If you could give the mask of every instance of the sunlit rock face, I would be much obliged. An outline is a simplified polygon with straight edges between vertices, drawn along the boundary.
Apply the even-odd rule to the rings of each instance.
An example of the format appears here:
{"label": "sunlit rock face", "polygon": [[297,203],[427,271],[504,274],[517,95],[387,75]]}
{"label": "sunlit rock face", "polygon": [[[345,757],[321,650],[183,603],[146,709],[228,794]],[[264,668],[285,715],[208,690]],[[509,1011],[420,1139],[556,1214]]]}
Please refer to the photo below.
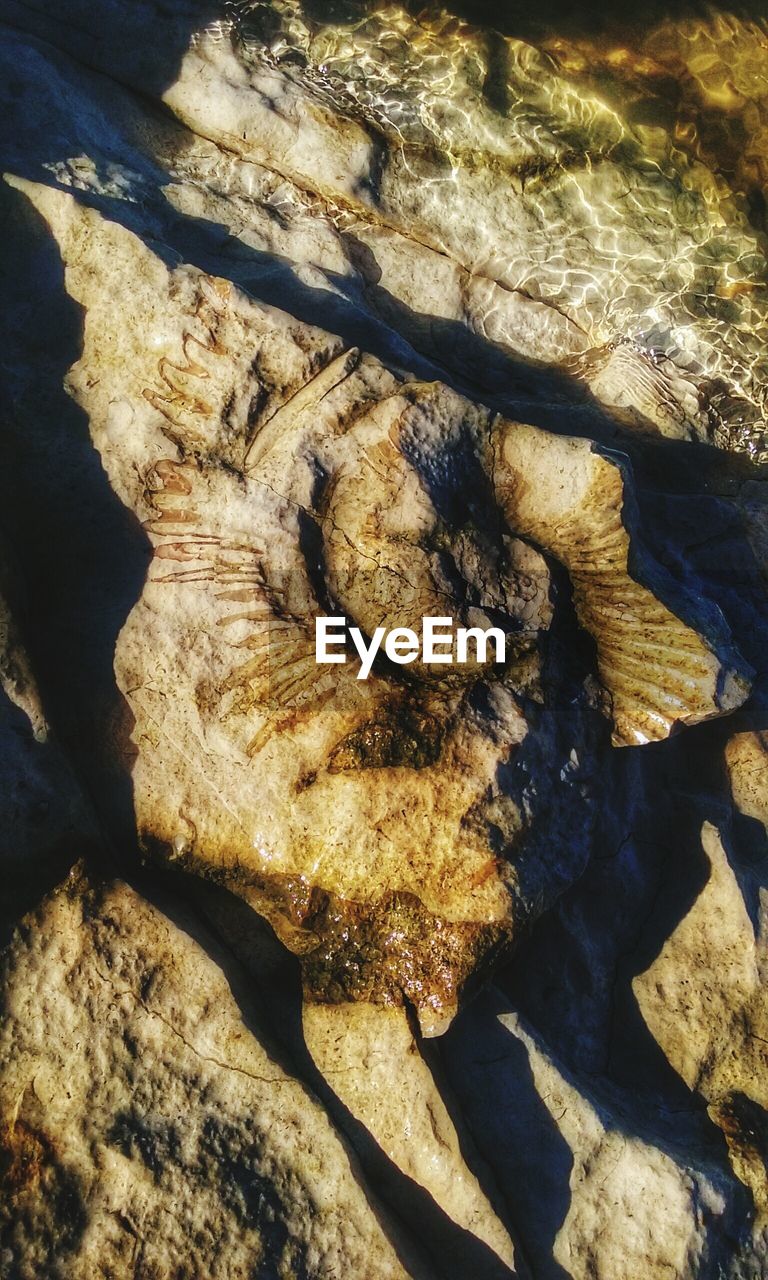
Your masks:
{"label": "sunlit rock face", "polygon": [[[566,650],[576,641],[558,608],[547,559],[558,560],[572,589],[576,617],[595,642],[597,675],[616,744],[658,740],[680,725],[731,711],[748,693],[747,677],[706,639],[707,609],[681,594],[678,608],[702,615],[698,632],[628,573],[630,549],[638,572],[675,597],[675,584],[634,545],[623,521],[626,483],[617,464],[595,454],[589,444],[498,419],[442,386],[405,380],[330,336],[251,303],[225,281],[182,266],[168,271],[137,237],[47,189],[20,184],[60,244],[68,290],[84,311],[83,354],[67,379],[116,493],[141,522],[153,549],[146,584],[117,641],[114,672],[134,722],[132,780],[139,837],[147,849],[219,879],[268,916],[284,942],[302,957],[311,998],[413,1004],[427,1033],[445,1028],[463,988],[487,953],[499,951],[582,870],[587,850],[599,718],[588,669],[579,677]],[[506,663],[399,666],[383,657],[365,680],[355,658],[326,668],[317,664],[313,623],[319,615],[344,616],[367,636],[447,613],[466,625],[499,624],[509,643]],[[573,826],[567,846],[552,848],[566,811]],[[114,299],[130,296],[130,323]]]}
{"label": "sunlit rock face", "polygon": [[[3,351],[0,410],[0,735],[3,835],[6,1024],[0,1042],[0,1267],[11,1276],[305,1276],[736,1278],[763,1275],[768,1208],[764,1001],[766,529],[763,482],[764,310],[761,24],[709,16],[598,31],[555,14],[499,16],[382,4],[236,3],[26,5],[0,0]],[[368,670],[355,644],[448,616],[453,626],[502,636],[504,660],[450,643],[451,664],[396,660],[381,644]],[[344,618],[343,663],[317,663],[316,621]]]}
{"label": "sunlit rock face", "polygon": [[[17,939],[5,958],[4,977],[11,1008],[2,1037],[4,1123],[0,1138],[7,1195],[1,1212],[6,1245],[19,1275],[69,1275],[88,1279],[109,1267],[115,1274],[168,1274],[169,1258],[182,1256],[187,1274],[245,1278],[260,1267],[283,1267],[285,1274],[372,1274],[390,1277],[408,1276],[358,1183],[354,1163],[318,1103],[301,1082],[245,1028],[221,970],[184,930],[124,885],[94,886],[76,874],[32,918],[27,939]],[[23,1116],[18,1115],[18,1091],[28,1093]],[[313,1157],[305,1163],[299,1150],[311,1145]]]}

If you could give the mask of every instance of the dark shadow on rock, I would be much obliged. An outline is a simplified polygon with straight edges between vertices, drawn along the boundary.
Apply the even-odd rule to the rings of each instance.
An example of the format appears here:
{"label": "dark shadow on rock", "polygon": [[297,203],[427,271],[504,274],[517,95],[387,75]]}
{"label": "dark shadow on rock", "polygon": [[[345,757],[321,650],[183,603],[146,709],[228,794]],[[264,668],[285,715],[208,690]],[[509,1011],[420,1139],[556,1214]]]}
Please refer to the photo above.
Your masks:
{"label": "dark shadow on rock", "polygon": [[708,879],[709,866],[701,847],[701,812],[676,798],[665,812],[667,836],[662,845],[662,860],[645,910],[637,921],[635,929],[628,931],[626,948],[616,957],[611,1017],[612,1023],[607,1075],[625,1088],[655,1092],[667,1107],[686,1107],[691,1110],[703,1109],[703,1104],[673,1069],[642,1018],[632,986],[634,977],[646,971],[658,957],[665,943],[692,908]]}
{"label": "dark shadow on rock", "polygon": [[[536,1280],[563,1280],[567,1273],[553,1257],[553,1245],[570,1209],[572,1181],[579,1183],[587,1171],[574,1167],[573,1151],[557,1127],[569,1107],[553,1116],[534,1080],[529,1050],[521,1037],[498,1021],[499,1014],[516,1015],[507,1000],[492,988],[478,1000],[479,1009],[468,1008],[439,1045],[467,1117],[519,1219],[519,1229]],[[638,1125],[632,1090],[622,1089],[603,1076],[582,1074],[566,1067],[524,1020],[519,1029],[532,1038],[533,1046],[594,1113],[605,1132],[635,1137],[666,1154],[679,1166],[701,1170],[708,1179],[714,1177],[727,1192],[727,1201],[710,1235],[705,1275],[719,1276],[748,1237],[753,1205],[750,1195],[731,1172],[724,1154],[715,1152],[696,1127],[678,1115],[656,1116],[646,1107],[642,1123]],[[571,1130],[579,1147],[578,1124],[571,1118]],[[754,1110],[750,1114],[751,1130],[760,1129]],[[477,1026],[482,1021],[483,1041],[479,1043]]]}
{"label": "dark shadow on rock", "polygon": [[[460,1090],[449,1068],[448,1036],[462,1036],[460,1016],[455,1020],[445,1035],[431,1039],[422,1038],[415,1012],[409,1010],[414,1038],[431,1073],[443,1103],[453,1124],[464,1164],[475,1177],[494,1212],[505,1227],[514,1243],[516,1271],[521,1277],[529,1275],[539,1280],[539,1270],[531,1265],[535,1260],[528,1248],[528,1232],[522,1222],[527,1224],[526,1205],[502,1191],[494,1164],[494,1145],[485,1128],[475,1134],[469,1114],[466,1089]],[[529,1099],[533,1114],[540,1103],[533,1088]],[[498,1023],[483,1028],[483,1043],[486,1029],[492,1041]],[[566,1208],[570,1198],[565,1188]],[[553,1154],[548,1146],[547,1157]],[[473,1037],[473,1042],[476,1048],[478,1040]]]}
{"label": "dark shadow on rock", "polygon": [[721,1117],[735,1146],[748,1154],[761,1165],[768,1180],[768,1111],[753,1099],[741,1091],[735,1090],[727,1094],[720,1104]]}
{"label": "dark shadow on rock", "polygon": [[[725,1156],[721,1137],[707,1117],[704,1100],[692,1092],[672,1068],[641,1017],[631,980],[650,965],[692,906],[708,877],[708,864],[701,848],[702,811],[695,801],[696,790],[686,785],[690,730],[678,739],[639,748],[625,748],[606,759],[598,784],[599,820],[592,859],[583,876],[534,927],[498,980],[515,1005],[545,1039],[564,1066],[576,1071],[602,1076],[627,1090],[640,1132],[653,1114],[678,1113],[681,1125],[688,1114],[701,1142],[711,1143],[718,1158]],[[698,786],[704,789],[717,766],[707,756],[699,762]]]}
{"label": "dark shadow on rock", "polygon": [[724,834],[724,848],[740,887],[751,922],[757,937],[761,928],[761,891],[768,887],[768,837],[763,823],[740,812],[734,808],[731,814],[730,823]]}
{"label": "dark shadow on rock", "polygon": [[731,803],[731,792],[725,761],[726,743],[737,733],[768,730],[768,672],[765,667],[768,650],[768,604],[763,573],[746,538],[739,506],[710,494],[691,496],[654,494],[647,491],[639,496],[647,535],[656,558],[680,579],[698,584],[698,590],[716,601],[732,634],[737,637],[740,650],[756,672],[750,697],[741,708],[726,718],[688,730],[678,752],[679,784],[691,795],[707,786],[720,798],[721,810],[715,814],[726,851],[754,926],[758,928],[760,889],[768,884],[768,840],[762,823],[739,812]]}
{"label": "dark shadow on rock", "polygon": [[51,725],[113,841],[133,845],[131,714],[115,683],[113,663],[116,638],[145,581],[150,545],[136,518],[116,497],[89,434],[87,417],[64,390],[64,377],[82,353],[83,311],[67,294],[59,252],[44,221],[23,196],[4,188],[0,212],[3,240],[9,251],[0,270],[0,287],[3,291],[3,381],[0,391],[4,422],[0,440],[0,511],[6,538],[13,546],[26,588],[26,642]]}
{"label": "dark shadow on rock", "polygon": [[134,844],[135,822],[132,795],[131,713],[115,682],[113,662],[116,637],[142,589],[150,554],[149,542],[134,516],[116,497],[90,436],[87,416],[64,391],[64,378],[82,352],[83,311],[66,293],[63,265],[48,227],[24,196],[3,187],[0,206],[1,230],[6,253],[0,271],[0,288],[3,292],[0,463],[0,521],[20,568],[26,593],[25,638],[46,713],[58,741],[68,756],[112,841],[122,846]]}
{"label": "dark shadow on rock", "polygon": [[224,16],[226,5],[215,0],[170,0],[157,4],[143,0],[68,0],[64,4],[43,0],[0,0],[0,22],[48,42],[71,55],[87,68],[109,68],[116,82],[141,84],[143,92],[159,97],[177,77],[180,64],[190,45],[193,35]]}
{"label": "dark shadow on rock", "polygon": [[[536,1280],[567,1280],[568,1274],[553,1256],[553,1247],[571,1203],[570,1179],[573,1163],[571,1150],[559,1131],[537,1089],[525,1047],[497,1019],[510,1006],[491,990],[480,996],[476,1005],[461,1013],[444,1037],[434,1043],[433,1054],[438,1057],[460,1104],[463,1119],[493,1173],[504,1196],[514,1233],[521,1242],[525,1257]],[[482,1042],[477,1033],[482,1022]]]}
{"label": "dark shadow on rock", "polygon": [[97,838],[77,784],[55,741],[36,739],[28,717],[0,687],[0,770],[3,778],[0,796],[0,950],[7,944],[16,922],[64,878],[72,865],[87,850],[97,848]]}
{"label": "dark shadow on rock", "polygon": [[[485,1243],[455,1223],[423,1188],[395,1165],[360,1121],[356,1119],[317,1068],[306,1045],[302,1022],[303,998],[299,963],[276,939],[269,925],[238,896],[223,888],[177,868],[134,868],[129,878],[131,885],[206,949],[225,975],[247,1027],[287,1072],[301,1080],[316,1097],[356,1155],[362,1173],[364,1190],[375,1197],[372,1208],[406,1268],[414,1268],[413,1275],[439,1276],[443,1280],[505,1280],[513,1274]],[[401,1228],[393,1232],[388,1214],[394,1215]]]}
{"label": "dark shadow on rock", "polygon": [[[691,592],[708,596],[716,605],[732,634],[737,637],[741,652],[757,673],[755,685],[757,694],[723,724],[732,732],[735,725],[755,727],[760,715],[766,653],[768,649],[768,600],[763,576],[748,541],[739,508],[734,502],[715,493],[708,484],[697,494],[654,492],[650,486],[638,488],[637,499],[645,541],[658,563]],[[718,732],[722,725],[709,726],[708,732]]]}

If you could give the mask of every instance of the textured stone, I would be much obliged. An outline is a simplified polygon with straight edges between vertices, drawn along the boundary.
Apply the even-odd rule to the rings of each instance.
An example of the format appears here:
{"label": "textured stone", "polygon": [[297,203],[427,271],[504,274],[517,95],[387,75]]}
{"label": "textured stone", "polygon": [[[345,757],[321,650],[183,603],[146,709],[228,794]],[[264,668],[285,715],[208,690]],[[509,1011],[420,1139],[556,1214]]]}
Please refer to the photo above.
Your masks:
{"label": "textured stone", "polygon": [[[535,874],[535,893],[516,874],[517,845],[548,861],[547,833],[569,790],[554,798],[546,774],[532,776],[533,804],[503,781],[504,764],[532,732],[551,749],[551,728],[533,729],[523,701],[564,698],[569,678],[551,665],[541,679],[552,612],[547,564],[516,532],[559,559],[570,572],[578,617],[597,643],[598,667],[618,742],[643,742],[739,705],[749,687],[740,670],[629,575],[630,537],[622,521],[627,481],[614,461],[596,455],[587,443],[500,421],[438,384],[404,381],[334,338],[251,302],[226,282],[182,265],[168,270],[135,236],[61,195],[14,180],[44,214],[60,246],[69,289],[85,312],[84,353],[67,378],[116,493],[139,518],[155,549],[146,587],[116,643],[116,677],[134,717],[133,803],[145,847],[214,876],[266,914],[288,946],[304,957],[307,988],[318,999],[413,1000],[426,1031],[441,1029],[480,960],[509,941],[583,867],[583,844],[561,853],[558,868]],[[371,636],[378,626],[414,626],[450,603],[459,622],[486,626],[496,617],[508,634],[512,657],[497,679],[472,664],[449,674],[416,665],[406,675],[386,661],[363,683],[353,662],[319,673],[314,656],[314,617],[340,611]],[[556,743],[562,782],[570,778],[580,811],[578,769],[588,767],[590,694],[584,684],[576,738]],[[679,596],[673,582],[636,547],[635,568]],[[705,609],[684,596],[680,602],[716,632]],[[130,295],[129,317],[113,300]]]}
{"label": "textured stone", "polygon": [[[496,30],[415,6],[293,0],[247,3],[0,0],[0,228],[0,363],[0,851],[5,880],[0,1073],[0,1273],[28,1277],[336,1277],[765,1280],[768,1234],[765,954],[766,829],[766,595],[764,219],[761,210],[765,22],[644,15],[630,39],[616,14],[587,25],[576,6],[545,31],[545,12],[495,6]],[[399,667],[380,656],[366,682],[350,647],[345,666],[315,666],[314,617],[342,612],[366,634],[449,612],[460,625],[504,628],[507,663]]]}
{"label": "textured stone", "polygon": [[[504,999],[492,992],[469,1011],[465,1037],[448,1057],[467,1121],[480,1139],[509,1204],[516,1206],[523,1248],[537,1277],[593,1276],[601,1280],[632,1280],[641,1275],[697,1275],[721,1263],[738,1230],[738,1192],[717,1167],[709,1167],[694,1147],[676,1146],[671,1133],[640,1136],[631,1133],[628,1100],[615,1092],[600,1093],[600,1086],[563,1068],[520,1017],[504,1009]],[[478,1052],[475,1029],[496,1016],[494,1033]],[[551,1240],[551,1253],[541,1246]]]}
{"label": "textured stone", "polygon": [[372,1210],[356,1164],[310,1093],[244,1023],[217,963],[188,934],[123,884],[91,885],[76,873],[31,917],[8,953],[4,965],[6,1015],[0,1045],[3,1271],[18,1278],[120,1276],[246,1277],[263,1267],[271,1274],[403,1276],[409,1274]]}
{"label": "textured stone", "polygon": [[[465,1133],[461,1144],[445,1103],[401,1009],[382,1010],[366,1003],[340,1008],[307,1003],[303,1020],[307,1045],[319,1069],[354,1116],[363,1123],[383,1151],[408,1178],[424,1188],[444,1210],[452,1221],[488,1246],[490,1251],[484,1274],[493,1275],[493,1255],[522,1274],[526,1270],[505,1229],[492,1210],[475,1177],[465,1165],[463,1153],[469,1145]],[[390,1088],[393,1078],[397,1080],[397,1090]]]}
{"label": "textured stone", "polygon": [[[709,1101],[710,1113],[725,1133],[735,1171],[751,1190],[762,1217],[766,1211],[768,1188],[763,1146],[768,1106],[768,1010],[765,999],[765,948],[764,891],[759,894],[758,918],[751,920],[745,898],[715,827],[705,824],[701,842],[709,863],[709,879],[690,911],[670,936],[653,964],[633,982],[639,1008],[654,1037],[679,1075]],[[734,752],[729,753],[733,772]]]}

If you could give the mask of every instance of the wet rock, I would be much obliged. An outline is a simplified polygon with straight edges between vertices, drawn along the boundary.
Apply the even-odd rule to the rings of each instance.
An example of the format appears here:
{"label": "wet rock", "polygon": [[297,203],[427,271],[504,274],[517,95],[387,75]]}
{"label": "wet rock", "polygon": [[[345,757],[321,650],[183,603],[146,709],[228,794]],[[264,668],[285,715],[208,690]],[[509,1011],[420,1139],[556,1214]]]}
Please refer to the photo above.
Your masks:
{"label": "wet rock", "polygon": [[[63,179],[126,202],[149,156],[171,172],[167,201],[187,216],[215,219],[233,239],[258,251],[284,244],[303,281],[330,291],[395,325],[415,347],[490,390],[507,389],[521,362],[569,372],[630,424],[763,456],[765,373],[758,332],[764,321],[759,283],[765,264],[759,233],[745,215],[740,182],[711,167],[720,158],[677,135],[668,112],[651,128],[633,116],[638,74],[658,93],[653,61],[589,52],[606,63],[601,81],[592,75],[592,58],[563,42],[546,53],[523,40],[480,33],[437,14],[413,18],[396,6],[356,7],[344,21],[301,2],[230,5],[225,17],[215,6],[189,0],[157,16],[149,5],[129,19],[118,2],[96,13],[90,0],[79,0],[67,22],[52,5],[29,9],[17,0],[4,0],[11,21],[104,73],[164,103],[186,129],[174,135],[151,119],[131,131],[143,159],[131,164],[124,135],[108,139],[104,166],[64,151],[53,163]],[[739,103],[763,106],[747,52],[738,58],[746,73]],[[560,383],[529,376],[536,402],[561,401]],[[735,41],[754,53],[760,35],[749,29],[721,39],[720,58]],[[682,70],[700,36],[692,29],[684,55],[667,42],[669,64]],[[157,47],[137,50],[139,14],[157,30]],[[617,389],[612,352],[638,351],[637,361],[620,354],[621,387]],[[609,353],[596,363],[579,359],[590,350]],[[503,90],[500,100],[483,89],[493,83]],[[759,127],[749,152],[759,154]]]}

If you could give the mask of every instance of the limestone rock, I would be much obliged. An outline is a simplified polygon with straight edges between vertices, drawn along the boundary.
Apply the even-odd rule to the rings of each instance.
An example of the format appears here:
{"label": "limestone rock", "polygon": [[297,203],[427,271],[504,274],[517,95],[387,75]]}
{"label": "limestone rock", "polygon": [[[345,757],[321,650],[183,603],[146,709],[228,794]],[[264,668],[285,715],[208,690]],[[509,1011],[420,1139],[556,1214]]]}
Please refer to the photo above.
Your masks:
{"label": "limestone rock", "polygon": [[[168,270],[134,235],[54,192],[13,180],[43,212],[60,246],[69,290],[85,311],[84,351],[67,379],[117,494],[141,522],[155,550],[146,585],[116,644],[116,677],[136,721],[132,776],[139,835],[147,848],[226,882],[268,917],[285,943],[304,958],[307,989],[317,999],[413,1000],[427,1032],[444,1026],[474,969],[511,940],[583,867],[582,835],[548,872],[547,840],[568,797],[574,796],[576,821],[589,824],[578,769],[589,768],[591,699],[586,685],[571,695],[581,711],[568,742],[532,725],[525,699],[546,703],[566,698],[569,677],[552,667],[543,681],[552,611],[547,561],[515,536],[519,532],[570,570],[579,620],[593,634],[618,742],[646,741],[739,705],[749,687],[705,609],[680,597],[685,612],[699,612],[711,642],[683,622],[629,574],[630,538],[623,522],[628,479],[584,441],[560,439],[536,428],[500,423],[449,389],[396,376],[328,335],[254,303],[226,282],[181,264]],[[313,618],[339,612],[371,636],[379,626],[412,626],[450,605],[459,621],[486,627],[496,617],[508,635],[511,657],[498,675],[471,664],[449,677],[417,664],[405,674],[385,661],[363,682],[355,662],[319,674],[314,651]],[[531,777],[527,796],[502,781],[507,763],[532,735],[554,750],[565,789],[554,798],[546,775]],[[673,596],[680,593],[635,543],[635,567]],[[130,321],[110,300],[131,291]],[[516,846],[527,848],[525,877],[517,872]],[[474,478],[467,502],[465,470]]]}
{"label": "limestone rock", "polygon": [[[528,6],[497,6],[479,28],[455,15],[491,9],[454,0],[446,8],[336,2],[0,0],[0,298],[0,853],[5,882],[0,1059],[0,1272],[10,1280],[234,1277],[605,1280],[765,1280],[768,1237],[765,957],[768,508],[764,490],[765,325],[762,143],[765,22],[644,16],[633,36],[602,10],[599,35],[574,12],[556,33]],[[367,680],[349,641],[344,665],[315,663],[315,619],[342,614],[364,639],[432,615],[504,635],[505,663],[478,652],[444,667],[377,654]]]}
{"label": "limestone rock", "polygon": [[122,883],[92,884],[76,873],[29,920],[4,960],[5,1017],[0,1045],[0,1106],[2,1110],[2,1264],[4,1275],[91,1278],[101,1272],[118,1277],[142,1274],[244,1278],[262,1267],[267,1273],[393,1277],[428,1275],[415,1260],[405,1265],[398,1254],[409,1249],[390,1222],[383,1226],[353,1158],[308,1090],[245,1023],[217,963],[188,933]]}
{"label": "limestone rock", "polygon": [[[590,1081],[568,1073],[498,993],[489,992],[469,1011],[465,1037],[449,1051],[450,1077],[458,1089],[468,1122],[480,1139],[509,1204],[516,1207],[522,1244],[535,1274],[543,1278],[595,1276],[600,1280],[634,1280],[638,1275],[696,1275],[721,1265],[736,1242],[739,1200],[738,1187],[690,1146],[676,1148],[670,1133],[632,1134],[619,1093],[596,1094]],[[493,1035],[478,1052],[473,1028],[495,1014],[498,1021]]]}
{"label": "limestone rock", "polygon": [[[711,1113],[726,1135],[735,1171],[751,1190],[761,1216],[768,1212],[768,1182],[762,1144],[768,1100],[768,1006],[765,999],[765,952],[764,889],[760,894],[759,918],[751,920],[745,899],[716,828],[705,824],[701,841],[710,865],[710,877],[693,907],[666,943],[653,965],[635,979],[634,988],[642,1015],[676,1072],[709,1101]],[[735,752],[730,752],[730,764],[733,771]]]}
{"label": "limestone rock", "polygon": [[744,815],[761,823],[768,829],[768,744],[764,731],[737,733],[726,744],[725,757],[733,799],[737,809]]}
{"label": "limestone rock", "polygon": [[[477,1180],[466,1166],[462,1152],[468,1145],[465,1133],[461,1145],[449,1112],[401,1009],[384,1010],[365,1004],[337,1007],[307,1004],[303,1019],[308,1048],[322,1073],[345,1104],[407,1178],[424,1188],[456,1224],[489,1248],[483,1274],[506,1273],[503,1264],[522,1276],[527,1271],[506,1230],[494,1213]],[[389,1086],[394,1075],[398,1090],[393,1094]],[[473,1261],[468,1257],[463,1265],[469,1270]]]}

